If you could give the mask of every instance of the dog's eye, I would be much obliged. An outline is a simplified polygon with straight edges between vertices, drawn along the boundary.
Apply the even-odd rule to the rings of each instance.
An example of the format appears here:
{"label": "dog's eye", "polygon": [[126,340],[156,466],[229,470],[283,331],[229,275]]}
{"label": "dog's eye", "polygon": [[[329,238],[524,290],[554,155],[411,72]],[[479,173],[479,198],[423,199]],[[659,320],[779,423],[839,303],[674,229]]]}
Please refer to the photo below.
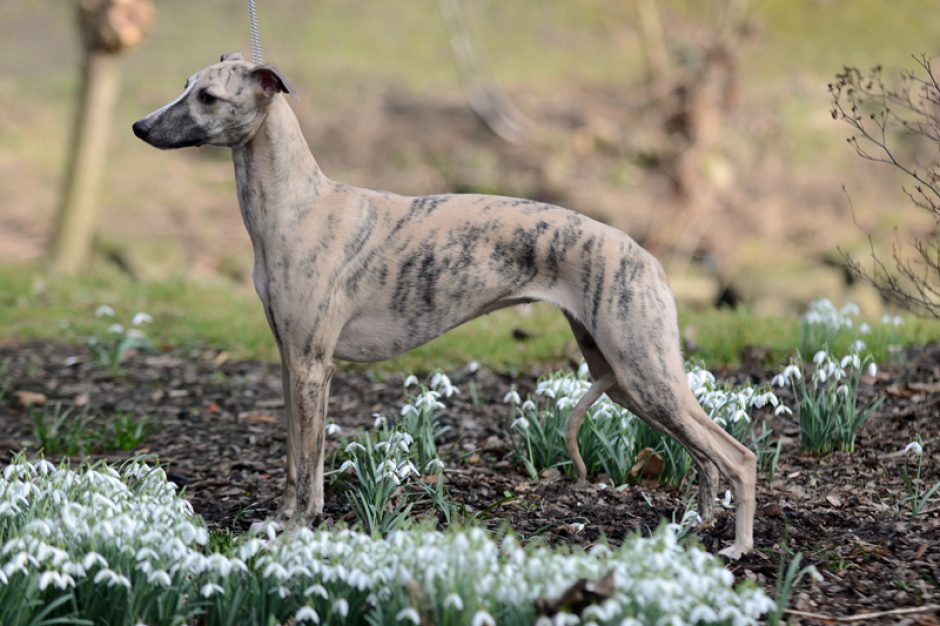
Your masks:
{"label": "dog's eye", "polygon": [[198,95],[198,99],[201,104],[208,105],[212,105],[219,99],[206,91],[201,91]]}

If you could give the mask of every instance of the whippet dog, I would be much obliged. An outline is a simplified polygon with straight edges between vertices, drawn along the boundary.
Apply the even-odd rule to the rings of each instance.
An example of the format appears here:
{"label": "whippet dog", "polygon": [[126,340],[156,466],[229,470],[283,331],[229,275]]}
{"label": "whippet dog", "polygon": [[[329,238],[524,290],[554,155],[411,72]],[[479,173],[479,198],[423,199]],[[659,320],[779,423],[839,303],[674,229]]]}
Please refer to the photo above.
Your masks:
{"label": "whippet dog", "polygon": [[678,440],[690,452],[700,472],[699,513],[706,521],[712,516],[719,471],[731,482],[738,507],[735,542],[721,553],[735,559],[752,548],[756,468],[755,455],[708,418],[689,389],[681,355],[675,302],[660,263],[623,232],[566,209],[531,200],[475,194],[451,194],[410,197],[349,186],[327,179],[313,157],[284,94],[294,92],[273,67],[249,63],[237,54],[226,54],[219,62],[191,75],[181,96],[132,125],[136,136],[161,149],[208,145],[232,148],[239,206],[255,252],[253,281],[280,353],[287,420],[286,488],[277,518],[305,524],[323,513],[324,427],[334,358],[365,363],[387,359],[425,343],[457,325],[497,309],[521,303],[545,300],[565,314],[595,381],[571,414],[566,443],[581,480],[587,475],[575,440],[586,410],[605,392],[639,417]]}

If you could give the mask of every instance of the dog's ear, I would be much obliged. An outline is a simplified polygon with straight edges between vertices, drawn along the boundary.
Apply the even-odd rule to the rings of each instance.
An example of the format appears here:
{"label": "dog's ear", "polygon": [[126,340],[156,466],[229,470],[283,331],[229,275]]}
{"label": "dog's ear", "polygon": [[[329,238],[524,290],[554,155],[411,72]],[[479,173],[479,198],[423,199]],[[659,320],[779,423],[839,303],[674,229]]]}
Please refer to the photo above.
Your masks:
{"label": "dog's ear", "polygon": [[241,53],[237,52],[231,52],[229,53],[225,53],[221,55],[220,62],[233,61],[243,61],[245,60]]}
{"label": "dog's ear", "polygon": [[267,65],[260,65],[251,70],[250,75],[251,79],[262,91],[265,96],[270,98],[279,93],[287,93],[296,97],[296,93],[290,86],[280,73],[274,67]]}

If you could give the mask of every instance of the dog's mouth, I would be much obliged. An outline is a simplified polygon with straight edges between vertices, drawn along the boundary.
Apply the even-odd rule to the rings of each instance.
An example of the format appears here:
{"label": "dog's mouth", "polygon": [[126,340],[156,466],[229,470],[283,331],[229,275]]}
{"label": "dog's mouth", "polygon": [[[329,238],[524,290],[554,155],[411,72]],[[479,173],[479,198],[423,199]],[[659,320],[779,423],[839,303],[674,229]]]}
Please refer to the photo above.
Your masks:
{"label": "dog's mouth", "polygon": [[155,132],[153,125],[145,118],[134,123],[132,127],[134,134],[143,141],[154,147],[161,149],[173,149],[199,146],[204,144],[203,140],[196,138],[190,137],[168,138],[159,132]]}

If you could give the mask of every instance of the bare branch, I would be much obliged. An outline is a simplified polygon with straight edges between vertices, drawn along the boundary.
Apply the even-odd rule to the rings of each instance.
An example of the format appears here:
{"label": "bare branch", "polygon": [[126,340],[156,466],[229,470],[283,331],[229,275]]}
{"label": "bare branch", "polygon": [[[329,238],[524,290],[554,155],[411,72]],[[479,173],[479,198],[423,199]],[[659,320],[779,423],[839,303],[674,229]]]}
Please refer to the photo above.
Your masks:
{"label": "bare branch", "polygon": [[[940,318],[940,242],[937,237],[940,227],[940,165],[937,161],[940,145],[940,82],[932,70],[931,60],[925,54],[914,58],[919,70],[901,72],[900,86],[895,89],[885,87],[880,66],[864,74],[856,68],[846,67],[829,86],[833,118],[842,121],[854,131],[847,140],[862,159],[890,165],[912,180],[912,186],[901,189],[914,206],[928,213],[935,221],[934,233],[903,244],[896,230],[892,248],[893,267],[889,267],[877,256],[872,236],[868,234],[872,266],[867,268],[845,252],[840,250],[848,268],[855,276],[873,285],[885,299],[919,315]],[[915,156],[903,157],[895,147],[901,138],[929,144],[931,162],[925,164]]]}

